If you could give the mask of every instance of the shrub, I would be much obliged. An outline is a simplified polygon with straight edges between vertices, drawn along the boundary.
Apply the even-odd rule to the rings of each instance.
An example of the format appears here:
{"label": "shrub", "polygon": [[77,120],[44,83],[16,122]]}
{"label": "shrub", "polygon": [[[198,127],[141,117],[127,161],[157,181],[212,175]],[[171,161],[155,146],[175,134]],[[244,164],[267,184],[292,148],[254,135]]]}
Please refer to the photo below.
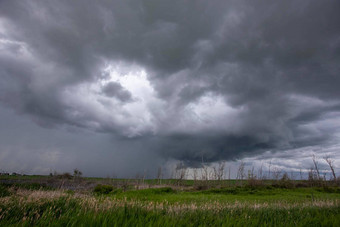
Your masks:
{"label": "shrub", "polygon": [[325,185],[322,187],[317,189],[317,191],[329,193],[340,193],[340,188],[336,187],[330,187],[326,185]]}
{"label": "shrub", "polygon": [[110,185],[102,185],[101,184],[97,185],[94,189],[94,192],[98,194],[108,194],[114,190],[114,187]]}
{"label": "shrub", "polygon": [[279,186],[282,188],[293,188],[294,186],[293,182],[290,179],[287,173],[284,173],[279,183]]}
{"label": "shrub", "polygon": [[170,193],[174,193],[175,191],[170,187],[165,187],[161,188],[155,188],[150,190],[155,194],[159,194]]}
{"label": "shrub", "polygon": [[247,186],[251,188],[263,187],[264,184],[262,180],[254,178],[249,178],[247,181]]}
{"label": "shrub", "polygon": [[210,189],[202,192],[205,194],[211,194],[209,193],[216,194],[239,194],[242,190],[245,191],[248,189],[244,190],[246,188],[233,187],[231,188],[222,188],[216,189],[218,188]]}
{"label": "shrub", "polygon": [[194,186],[194,190],[200,191],[209,189],[208,185],[204,184],[198,184]]}
{"label": "shrub", "polygon": [[55,177],[59,179],[72,179],[73,177],[70,173],[66,172],[62,174],[56,174]]}

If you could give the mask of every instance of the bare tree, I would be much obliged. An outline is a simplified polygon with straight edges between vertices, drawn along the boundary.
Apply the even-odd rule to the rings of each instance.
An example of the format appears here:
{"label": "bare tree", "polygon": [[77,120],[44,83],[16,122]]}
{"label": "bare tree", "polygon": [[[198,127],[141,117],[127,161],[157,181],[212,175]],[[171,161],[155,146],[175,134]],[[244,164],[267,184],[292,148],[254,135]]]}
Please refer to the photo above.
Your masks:
{"label": "bare tree", "polygon": [[216,167],[213,167],[214,179],[220,181],[223,179],[225,166],[225,162],[219,162],[217,169]]}
{"label": "bare tree", "polygon": [[257,177],[254,173],[254,167],[253,165],[251,170],[248,170],[248,179],[256,179]]}
{"label": "bare tree", "polygon": [[241,180],[241,185],[242,183],[242,182],[245,176],[244,170],[245,166],[245,163],[242,161],[239,166],[238,168],[237,177],[238,180]]}
{"label": "bare tree", "polygon": [[74,168],[74,173],[73,174],[74,180],[80,181],[82,176],[82,172],[76,168],[75,170]]}
{"label": "bare tree", "polygon": [[162,167],[159,167],[157,172],[157,176],[158,184],[161,184],[162,176],[163,172],[162,174]]}
{"label": "bare tree", "polygon": [[208,181],[209,179],[209,171],[207,166],[203,164],[201,170],[201,180],[203,180]]}
{"label": "bare tree", "polygon": [[290,179],[287,172],[283,172],[281,179],[281,182],[286,182],[290,180]]}
{"label": "bare tree", "polygon": [[202,165],[201,170],[201,180],[203,180],[207,182],[209,179],[209,171],[208,166],[205,165],[203,155],[202,153],[202,160],[201,167]]}
{"label": "bare tree", "polygon": [[336,181],[337,177],[336,179],[335,169],[334,171],[335,167],[334,166],[334,162],[329,156],[325,156],[327,157],[324,157],[325,162],[326,161],[330,168],[333,176],[333,180]]}
{"label": "bare tree", "polygon": [[226,165],[225,161],[221,162],[219,164],[219,178],[218,176],[219,180],[223,180],[224,179],[225,169],[225,163]]}
{"label": "bare tree", "polygon": [[181,162],[177,164],[175,170],[175,179],[177,179],[177,182],[179,186],[186,177],[187,173],[187,169],[183,164],[182,162]]}
{"label": "bare tree", "polygon": [[312,157],[315,169],[315,172],[316,170],[318,180],[321,180],[320,173],[318,167],[318,163],[314,154],[313,155]]}
{"label": "bare tree", "polygon": [[254,166],[253,166],[251,170],[249,168],[248,173],[248,185],[252,187],[256,186],[262,183],[262,182],[258,180],[258,178],[255,173]]}
{"label": "bare tree", "polygon": [[274,173],[272,173],[275,180],[278,180],[280,177],[282,171],[280,170],[282,169],[280,169],[276,167],[275,167],[272,172]]}
{"label": "bare tree", "polygon": [[300,169],[300,180],[303,180],[303,176],[301,166]]}
{"label": "bare tree", "polygon": [[145,184],[146,174],[147,176],[147,171],[148,170],[144,169],[144,172],[142,181],[143,185]]}
{"label": "bare tree", "polygon": [[231,168],[229,165],[228,178],[228,183],[230,187],[231,185]]}
{"label": "bare tree", "polygon": [[194,182],[198,181],[197,180],[197,177],[198,173],[197,172],[197,168],[194,168],[193,171],[192,175],[193,177]]}
{"label": "bare tree", "polygon": [[262,179],[264,179],[263,170],[263,163],[262,163],[260,168],[258,170],[258,179],[264,180]]}
{"label": "bare tree", "polygon": [[212,170],[213,170],[212,174],[212,178],[210,179],[217,180],[218,178],[218,170],[215,165]]}
{"label": "bare tree", "polygon": [[138,173],[136,173],[135,180],[136,178],[136,183],[135,188],[138,190],[140,187],[141,181],[142,183],[143,176]]}
{"label": "bare tree", "polygon": [[219,161],[218,166],[216,166],[212,167],[212,171],[210,173],[210,179],[216,180],[220,183],[215,182],[215,183],[220,184],[221,187],[221,182],[223,178],[224,174],[225,162],[220,162]]}
{"label": "bare tree", "polygon": [[187,172],[187,168],[183,166],[180,170],[179,180],[180,178],[180,180],[184,180],[186,178]]}
{"label": "bare tree", "polygon": [[272,178],[271,177],[271,159],[268,166],[268,179]]}
{"label": "bare tree", "polygon": [[324,172],[323,175],[323,180],[326,181],[327,172]]}
{"label": "bare tree", "polygon": [[209,168],[208,166],[207,170],[208,168],[208,175],[209,175],[208,179],[211,180],[215,180],[213,168]]}
{"label": "bare tree", "polygon": [[317,177],[313,167],[312,166],[309,170],[308,175],[308,181],[312,182],[315,181],[315,180]]}

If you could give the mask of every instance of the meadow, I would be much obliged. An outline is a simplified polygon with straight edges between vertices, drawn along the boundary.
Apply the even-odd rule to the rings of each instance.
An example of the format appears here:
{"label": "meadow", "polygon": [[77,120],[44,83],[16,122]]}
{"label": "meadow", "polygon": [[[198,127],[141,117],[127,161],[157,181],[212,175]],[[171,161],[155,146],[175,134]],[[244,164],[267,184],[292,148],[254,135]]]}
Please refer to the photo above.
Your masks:
{"label": "meadow", "polygon": [[287,183],[268,181],[258,185],[251,185],[248,181],[238,182],[234,180],[217,181],[165,180],[161,184],[156,180],[147,180],[140,182],[135,180],[117,179],[110,179],[72,178],[68,179],[48,177],[30,176],[21,177],[4,176],[0,178],[0,226],[7,226],[247,226],[340,226],[340,186],[326,184],[315,186],[308,186],[308,182],[294,181]]}

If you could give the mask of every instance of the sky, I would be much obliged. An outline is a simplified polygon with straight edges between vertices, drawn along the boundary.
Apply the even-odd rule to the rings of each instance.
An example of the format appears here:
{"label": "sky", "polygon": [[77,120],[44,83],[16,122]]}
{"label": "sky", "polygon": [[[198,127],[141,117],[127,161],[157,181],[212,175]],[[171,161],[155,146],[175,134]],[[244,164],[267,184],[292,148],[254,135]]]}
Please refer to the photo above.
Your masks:
{"label": "sky", "polygon": [[248,168],[270,165],[283,171],[295,172],[302,168],[307,171],[312,165],[312,154],[317,157],[321,169],[327,174],[328,168],[322,158],[328,156],[333,159],[337,172],[340,172],[340,2],[333,0],[287,0],[283,1],[255,0],[170,1],[158,0],[69,1],[65,0],[0,0],[0,171],[36,174],[71,171],[77,167],[87,176],[132,177],[143,174],[153,177],[160,166],[169,177],[177,162],[194,169],[204,164],[212,166],[223,161],[233,168],[243,161]]}

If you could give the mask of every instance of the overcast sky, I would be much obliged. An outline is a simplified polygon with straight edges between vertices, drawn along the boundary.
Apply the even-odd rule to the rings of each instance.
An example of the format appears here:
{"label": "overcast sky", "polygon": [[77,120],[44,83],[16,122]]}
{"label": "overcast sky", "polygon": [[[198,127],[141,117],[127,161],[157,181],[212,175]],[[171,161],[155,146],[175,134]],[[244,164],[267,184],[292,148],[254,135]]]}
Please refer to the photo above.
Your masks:
{"label": "overcast sky", "polygon": [[0,0],[0,171],[47,174],[51,171],[71,171],[75,168],[81,169],[87,176],[110,176],[129,177],[147,172],[151,177],[159,166],[168,167],[179,161],[190,167],[198,167],[203,159],[206,164],[225,160],[231,165],[243,160],[251,166],[270,162],[287,171],[311,167],[311,155],[315,154],[323,164],[322,157],[329,155],[334,159],[336,166],[340,166],[340,0],[289,0],[281,1],[259,0],[182,1],[154,0],[75,1],[59,0]]}

